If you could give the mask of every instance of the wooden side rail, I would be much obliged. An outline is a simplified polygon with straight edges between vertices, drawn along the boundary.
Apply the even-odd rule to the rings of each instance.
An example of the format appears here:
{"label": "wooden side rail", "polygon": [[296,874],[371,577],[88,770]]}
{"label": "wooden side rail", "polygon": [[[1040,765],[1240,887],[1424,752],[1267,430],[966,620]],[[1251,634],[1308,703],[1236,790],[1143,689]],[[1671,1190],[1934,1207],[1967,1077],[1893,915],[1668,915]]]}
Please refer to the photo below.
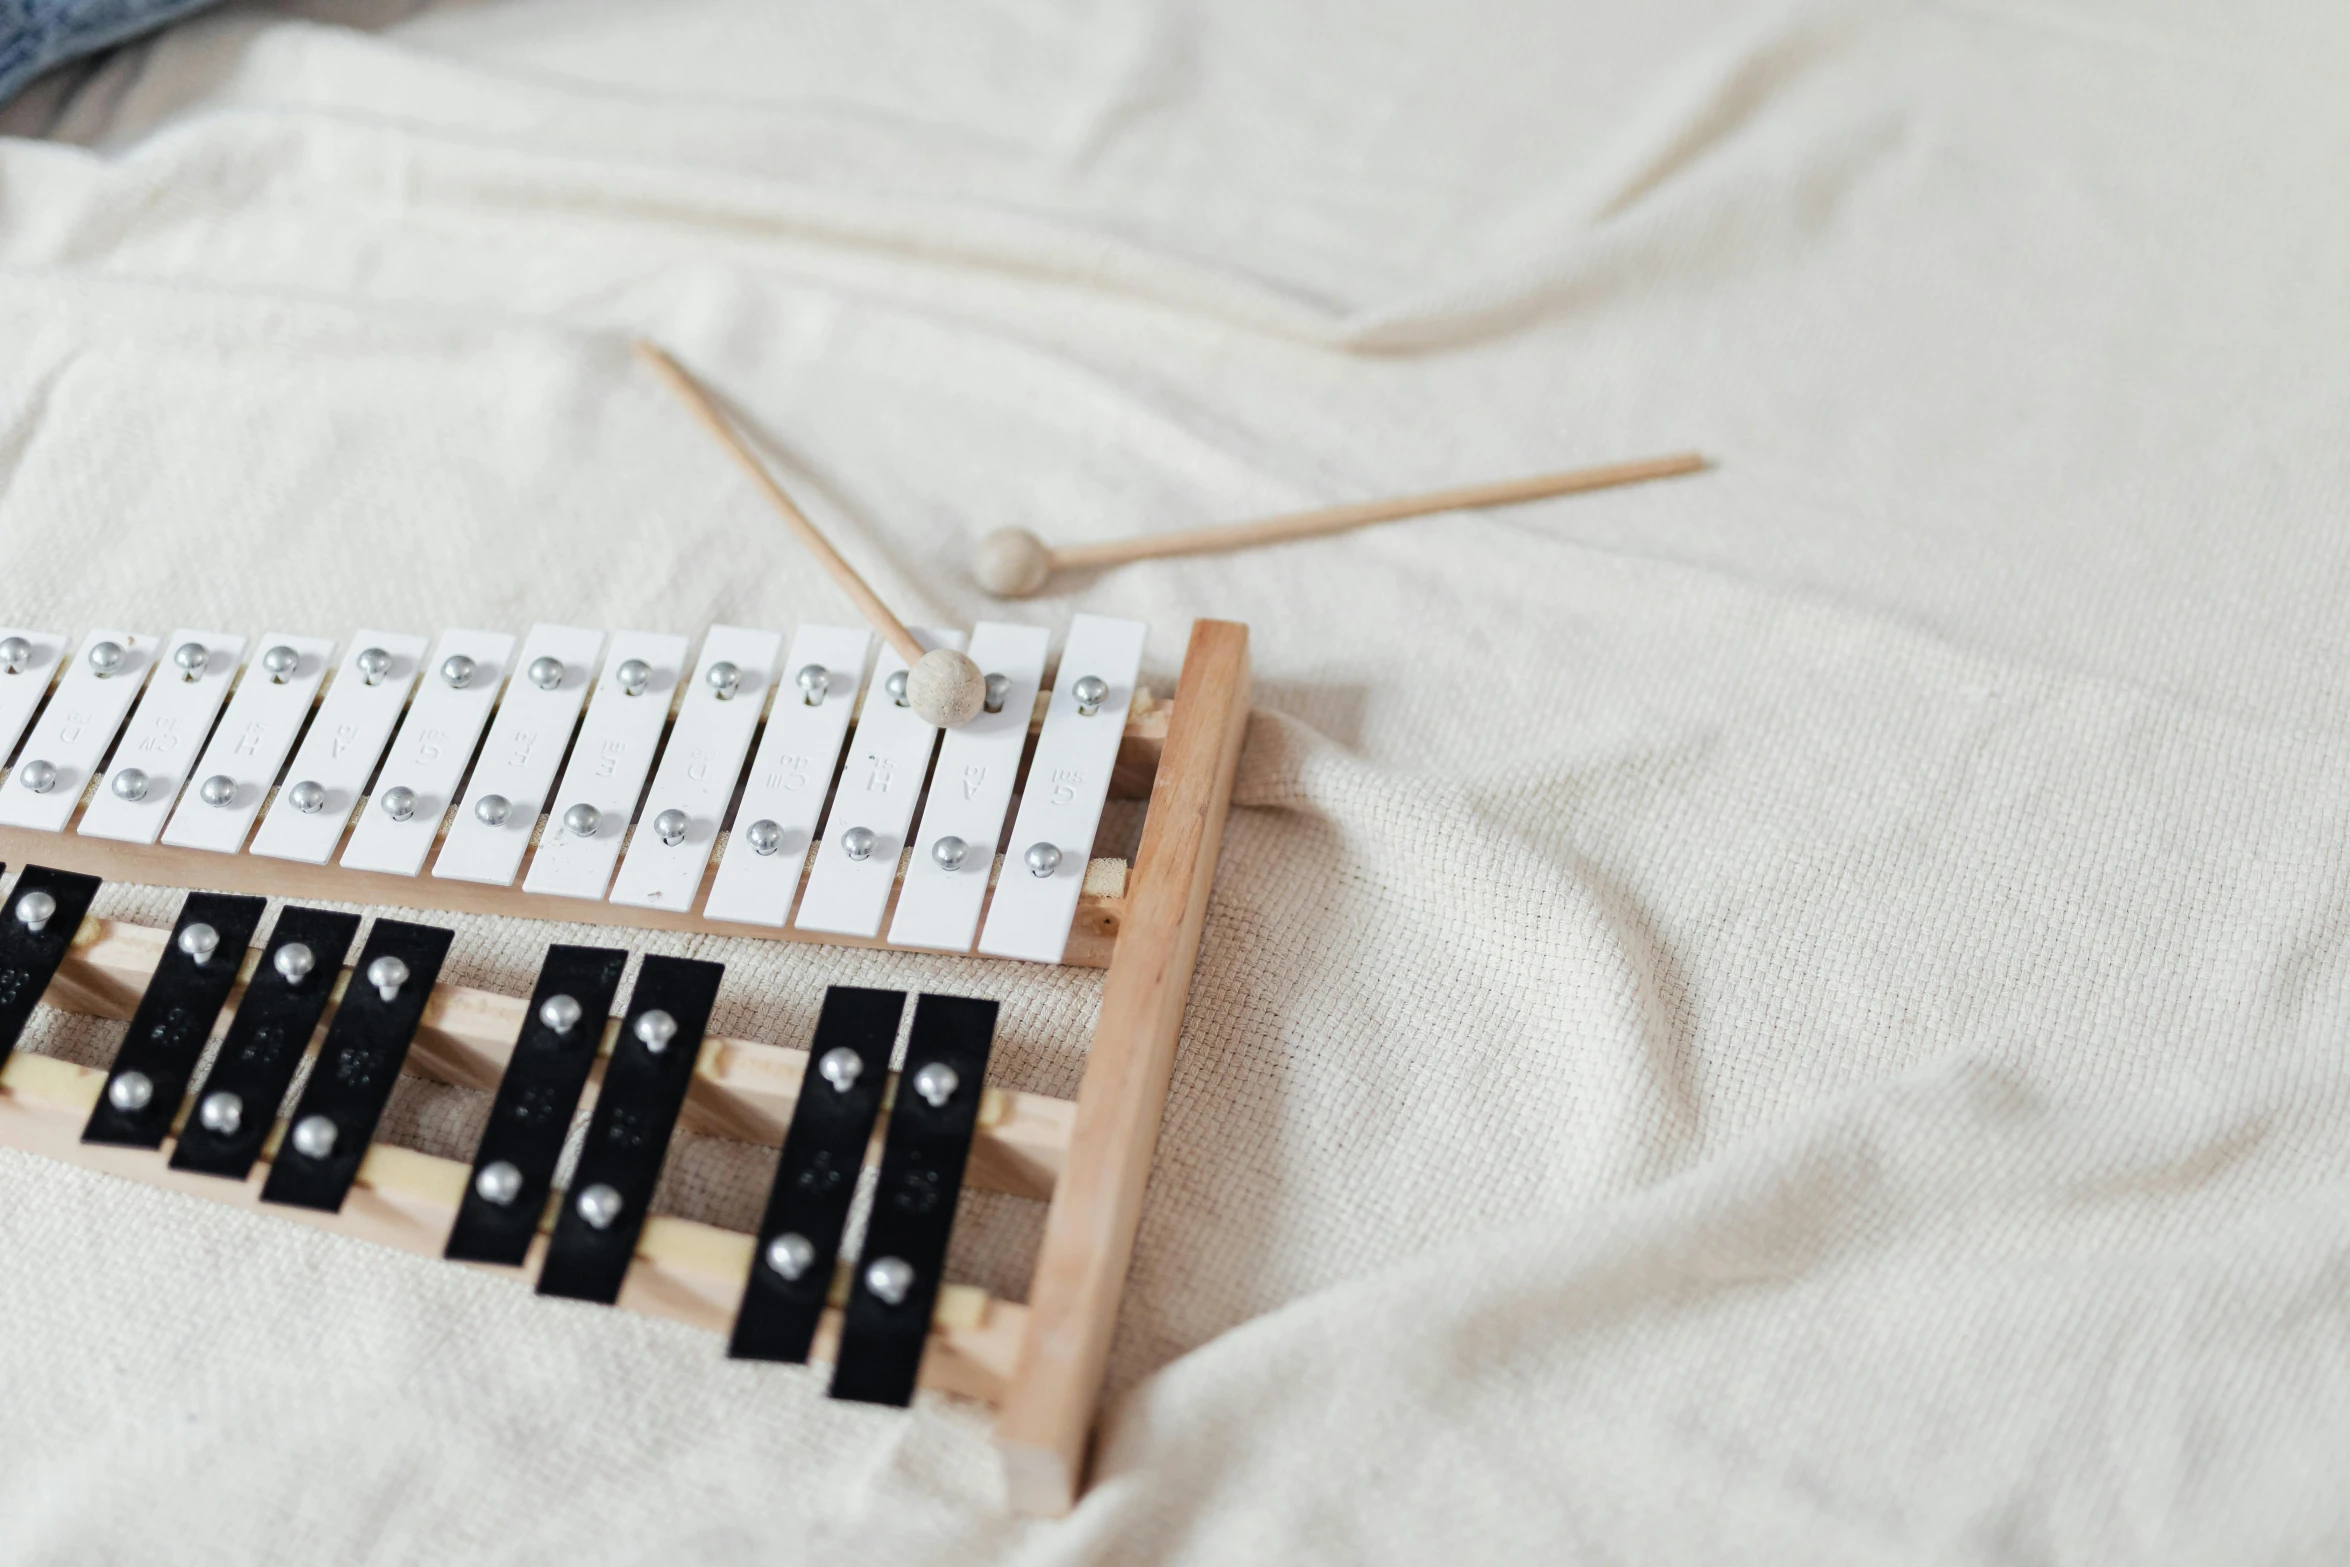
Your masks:
{"label": "wooden side rail", "polygon": [[[699,1133],[780,1146],[794,1108],[808,1057],[803,1050],[714,1036],[704,1043],[679,1124]],[[966,1180],[973,1185],[1039,1199],[1049,1199],[1065,1161],[1076,1114],[1071,1101],[989,1087],[984,1090]],[[435,986],[404,1069],[431,1080],[495,1091],[528,1011],[527,999],[451,984]],[[169,940],[168,930],[88,918],[43,998],[47,1004],[84,1015],[129,1019]],[[260,954],[247,951],[238,986],[218,1028],[225,1029]],[[346,966],[331,993],[338,1001],[354,975]],[[607,1019],[605,1049],[607,1057],[618,1021]],[[593,1081],[582,1103],[592,1103]]]}
{"label": "wooden side rail", "polygon": [[[105,1072],[18,1051],[0,1069],[0,1144],[142,1183],[292,1220],[428,1257],[440,1257],[469,1173],[466,1165],[379,1143],[371,1146],[360,1166],[355,1186],[339,1214],[259,1202],[277,1135],[248,1179],[235,1181],[171,1170],[169,1141],[163,1151],[83,1144],[79,1134],[106,1081]],[[729,1332],[753,1259],[754,1237],[657,1214],[646,1220],[617,1303],[622,1308],[722,1334]],[[968,1286],[942,1288],[919,1374],[922,1386],[991,1402],[1001,1402],[1017,1351],[1025,1310]],[[842,1313],[835,1307],[824,1312],[811,1359],[828,1364],[836,1353]],[[544,1226],[524,1269],[485,1269],[523,1281],[534,1278],[546,1244]]]}
{"label": "wooden side rail", "polygon": [[[717,873],[719,853],[714,851],[691,910],[663,910],[526,892],[520,885],[496,886],[434,876],[438,843],[422,872],[412,877],[273,859],[244,852],[226,854],[161,844],[143,845],[82,835],[79,810],[62,833],[0,825],[0,864],[33,863],[97,876],[104,881],[410,909],[712,934],[825,945],[894,950],[884,939],[710,920],[699,913]],[[1106,968],[1114,952],[1124,909],[1122,863],[1097,859],[1090,864],[1063,962],[1070,966]],[[894,886],[881,928],[887,930],[898,892]]]}
{"label": "wooden side rail", "polygon": [[1126,923],[1105,981],[1096,1030],[1076,1104],[1076,1124],[1033,1275],[1019,1363],[996,1430],[1010,1503],[1022,1512],[1056,1515],[1070,1510],[1082,1486],[1089,1438],[1147,1183],[1249,711],[1248,636],[1243,624],[1195,622],[1127,896]]}

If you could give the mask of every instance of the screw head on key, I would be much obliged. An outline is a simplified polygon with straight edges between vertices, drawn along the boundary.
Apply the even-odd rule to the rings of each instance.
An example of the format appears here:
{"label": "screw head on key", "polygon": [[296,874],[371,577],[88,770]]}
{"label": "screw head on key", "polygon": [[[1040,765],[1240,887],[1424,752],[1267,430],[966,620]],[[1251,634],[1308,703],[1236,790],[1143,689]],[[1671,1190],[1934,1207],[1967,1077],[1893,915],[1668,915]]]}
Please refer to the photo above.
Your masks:
{"label": "screw head on key", "polygon": [[521,1193],[524,1178],[516,1165],[504,1160],[498,1160],[484,1166],[475,1179],[474,1186],[477,1193],[487,1202],[502,1207],[510,1205]]}
{"label": "screw head on key", "polygon": [[410,970],[404,961],[395,955],[385,954],[370,964],[366,976],[369,983],[376,988],[382,1001],[388,1003],[393,1002],[410,977]]}
{"label": "screw head on key", "polygon": [[290,1140],[295,1150],[305,1157],[314,1160],[322,1160],[331,1156],[338,1141],[339,1129],[334,1121],[322,1114],[313,1114],[298,1121],[292,1129]]}
{"label": "screw head on key", "polygon": [[870,1264],[864,1271],[863,1279],[867,1290],[890,1307],[902,1304],[910,1292],[915,1280],[915,1271],[909,1263],[897,1257],[883,1257]]}
{"label": "screw head on key", "polygon": [[815,1261],[815,1247],[805,1236],[788,1232],[776,1236],[768,1242],[763,1254],[768,1267],[787,1282],[797,1282]]}
{"label": "screw head on key", "polygon": [[844,1047],[834,1047],[826,1052],[817,1062],[818,1073],[837,1092],[846,1093],[853,1087],[864,1069],[862,1058],[854,1051]]}
{"label": "screw head on key", "polygon": [[242,1118],[242,1103],[240,1095],[225,1091],[216,1091],[205,1096],[199,1105],[198,1118],[203,1128],[217,1136],[232,1136],[240,1129]]}
{"label": "screw head on key", "polygon": [[119,1073],[107,1084],[107,1099],[114,1109],[125,1114],[134,1114],[146,1108],[153,1098],[155,1085],[146,1074],[134,1070]]}
{"label": "screw head on key", "polygon": [[177,939],[178,949],[198,966],[207,964],[219,945],[220,939],[216,930],[207,923],[196,922],[183,927]]}

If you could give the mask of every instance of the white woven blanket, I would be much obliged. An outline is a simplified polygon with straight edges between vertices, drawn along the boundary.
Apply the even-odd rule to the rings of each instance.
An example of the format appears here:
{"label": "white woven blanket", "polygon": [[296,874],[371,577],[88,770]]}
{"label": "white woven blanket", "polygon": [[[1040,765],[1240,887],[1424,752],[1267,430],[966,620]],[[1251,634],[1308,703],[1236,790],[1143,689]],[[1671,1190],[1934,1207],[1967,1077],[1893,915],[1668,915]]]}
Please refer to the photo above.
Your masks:
{"label": "white woven blanket", "polygon": [[[0,141],[0,619],[43,626],[282,628],[790,625],[849,613],[626,349],[649,332],[745,409],[790,480],[912,619],[963,624],[992,611],[959,564],[992,526],[1083,539],[1698,445],[1719,469],[1668,485],[1077,581],[1038,620],[1081,607],[1148,619],[1163,686],[1194,614],[1249,621],[1260,675],[1255,719],[1113,1364],[1098,1487],[1066,1524],[1002,1516],[983,1411],[928,1397],[910,1418],[826,1403],[812,1374],[730,1367],[711,1338],[12,1155],[0,1155],[0,1561],[2324,1562],[2350,1554],[2350,309],[2350,25],[2326,5],[1498,6],[617,3],[224,10],[15,103]],[[950,986],[1005,998],[1005,1084],[1071,1090],[1096,978],[734,942],[644,941],[727,963],[721,1028],[795,1041],[828,982]],[[705,1140],[680,1149],[665,1203],[748,1226],[768,1159]],[[954,1271],[1018,1296],[1041,1210],[970,1200]],[[554,926],[466,923],[454,974],[520,992]],[[484,1097],[408,1084],[389,1133],[441,1153],[469,1148]],[[104,1060],[115,1028],[44,1017],[28,1047]]]}

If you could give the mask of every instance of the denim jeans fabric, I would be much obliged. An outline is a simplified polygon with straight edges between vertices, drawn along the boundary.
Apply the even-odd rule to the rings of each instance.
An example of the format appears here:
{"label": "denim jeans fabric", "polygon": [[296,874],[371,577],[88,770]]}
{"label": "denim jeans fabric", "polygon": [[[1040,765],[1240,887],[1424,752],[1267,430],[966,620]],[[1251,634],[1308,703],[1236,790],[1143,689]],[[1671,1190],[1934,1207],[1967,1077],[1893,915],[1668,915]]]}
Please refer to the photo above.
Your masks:
{"label": "denim jeans fabric", "polygon": [[52,66],[155,29],[209,4],[212,0],[0,0],[0,103],[5,103],[30,81]]}

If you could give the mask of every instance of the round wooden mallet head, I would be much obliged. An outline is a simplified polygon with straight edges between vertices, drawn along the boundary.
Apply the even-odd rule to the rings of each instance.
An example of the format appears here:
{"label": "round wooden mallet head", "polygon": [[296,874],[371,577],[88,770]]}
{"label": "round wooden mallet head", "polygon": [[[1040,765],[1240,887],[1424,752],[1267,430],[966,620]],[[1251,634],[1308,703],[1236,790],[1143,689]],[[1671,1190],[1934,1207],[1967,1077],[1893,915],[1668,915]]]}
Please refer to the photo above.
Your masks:
{"label": "round wooden mallet head", "polygon": [[909,670],[906,691],[908,705],[924,722],[948,729],[968,722],[982,710],[985,698],[985,674],[967,655],[950,649],[937,649],[925,653]]}

